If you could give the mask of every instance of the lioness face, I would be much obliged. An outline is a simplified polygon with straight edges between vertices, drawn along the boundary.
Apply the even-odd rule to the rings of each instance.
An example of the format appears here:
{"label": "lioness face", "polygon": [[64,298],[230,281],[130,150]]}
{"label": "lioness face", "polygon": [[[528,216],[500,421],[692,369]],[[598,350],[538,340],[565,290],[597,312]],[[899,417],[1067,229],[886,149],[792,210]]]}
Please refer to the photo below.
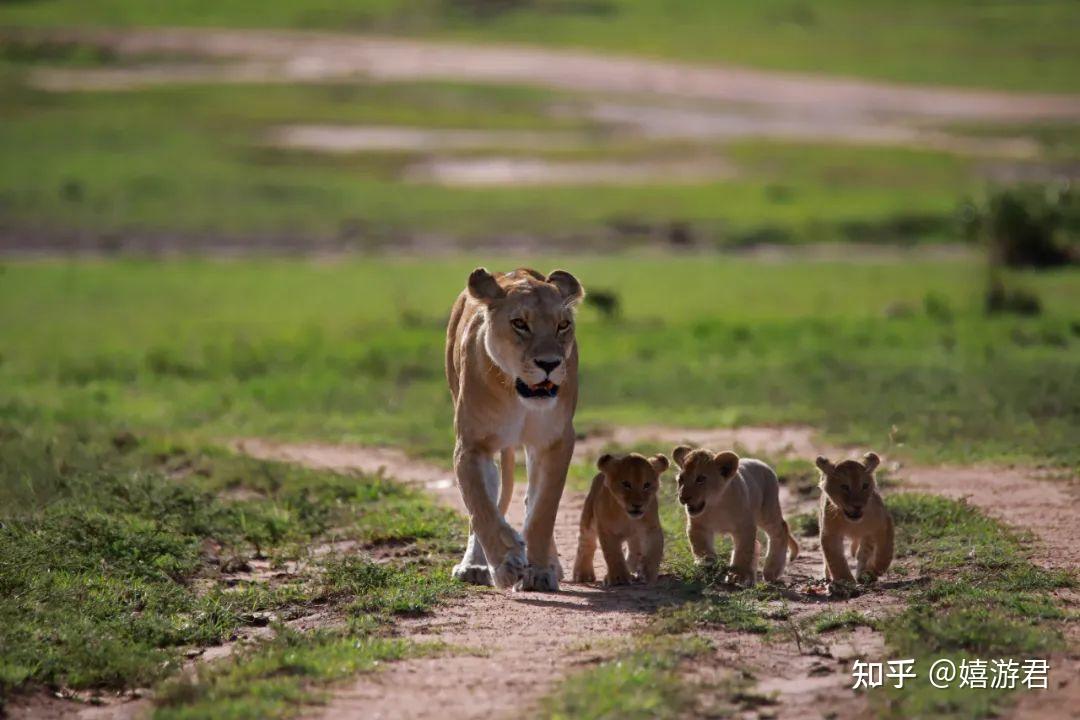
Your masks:
{"label": "lioness face", "polygon": [[836,466],[824,457],[818,457],[816,463],[822,474],[820,486],[830,502],[840,509],[849,521],[859,522],[863,517],[865,507],[876,488],[873,472],[881,461],[875,453],[867,453],[862,462],[847,459]]}
{"label": "lioness face", "polygon": [[579,282],[566,271],[555,271],[545,278],[534,271],[516,270],[497,279],[482,269],[476,269],[469,280],[469,293],[484,304],[487,324],[485,346],[488,353],[501,370],[512,378],[516,392],[526,403],[554,399],[566,378],[568,357],[575,343],[574,308],[584,294]]}
{"label": "lioness face", "polygon": [[637,519],[643,517],[650,504],[656,496],[660,483],[660,477],[669,465],[667,458],[661,453],[648,458],[636,453],[623,456],[604,455],[598,460],[597,467],[604,475],[605,483],[608,489],[630,518]]}
{"label": "lioness face", "polygon": [[680,470],[677,479],[679,491],[679,501],[685,506],[688,516],[693,517],[701,514],[713,499],[720,495],[738,471],[739,458],[735,453],[727,451],[715,454],[703,449],[693,450],[686,446],[679,446],[673,452],[673,457]]}

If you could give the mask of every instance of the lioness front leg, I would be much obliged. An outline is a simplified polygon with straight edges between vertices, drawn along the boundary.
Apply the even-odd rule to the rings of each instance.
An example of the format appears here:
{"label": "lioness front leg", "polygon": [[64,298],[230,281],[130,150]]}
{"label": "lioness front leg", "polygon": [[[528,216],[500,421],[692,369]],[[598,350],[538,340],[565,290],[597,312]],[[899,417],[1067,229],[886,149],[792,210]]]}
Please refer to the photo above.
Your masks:
{"label": "lioness front leg", "polygon": [[571,433],[544,449],[527,446],[526,451],[529,477],[528,500],[524,531],[526,547],[527,565],[518,587],[522,590],[555,591],[559,589],[560,567],[554,541],[554,528],[557,512],[574,446],[574,435]]}
{"label": "lioness front leg", "polygon": [[454,570],[454,576],[467,581],[478,574],[476,561],[480,556],[486,560],[491,579],[496,587],[505,588],[513,586],[524,574],[525,564],[524,542],[519,534],[508,525],[496,505],[501,477],[492,457],[482,452],[463,448],[460,443],[455,451],[455,471],[464,502],[469,513],[471,529],[483,553],[479,553],[471,537],[464,559]]}

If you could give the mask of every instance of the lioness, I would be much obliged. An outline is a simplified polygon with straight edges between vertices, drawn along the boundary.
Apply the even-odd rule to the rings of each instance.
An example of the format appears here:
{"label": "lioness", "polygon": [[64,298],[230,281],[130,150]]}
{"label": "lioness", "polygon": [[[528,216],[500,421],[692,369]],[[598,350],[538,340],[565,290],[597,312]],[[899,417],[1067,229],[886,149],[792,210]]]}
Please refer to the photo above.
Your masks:
{"label": "lioness", "polygon": [[[453,570],[454,576],[467,582],[531,590],[557,591],[561,573],[553,536],[555,518],[576,439],[572,422],[578,394],[578,357],[574,328],[574,309],[585,295],[581,285],[570,273],[558,269],[546,277],[528,268],[497,275],[477,267],[453,306],[447,329],[446,373],[454,403],[456,440],[454,462],[457,481],[470,517],[470,534],[463,559]],[[504,520],[513,490],[514,447],[524,444],[528,477],[524,539]],[[501,484],[495,462],[495,455],[500,454]]]}
{"label": "lioness", "polygon": [[790,550],[790,560],[798,556],[799,547],[782,515],[779,500],[779,489],[777,475],[767,464],[755,459],[741,459],[731,451],[715,453],[702,449],[693,450],[685,445],[673,450],[673,458],[681,470],[677,478],[680,502],[685,506],[687,517],[687,532],[693,553],[698,562],[715,561],[714,537],[717,532],[728,533],[733,537],[734,547],[730,562],[732,579],[737,583],[747,586],[754,585],[758,563],[756,531],[760,526],[768,536],[768,548],[763,574],[766,581],[774,581],[781,575],[789,559],[786,551]]}
{"label": "lioness", "polygon": [[[885,572],[891,563],[894,549],[894,529],[892,519],[878,491],[873,473],[880,463],[880,458],[874,452],[867,452],[862,461],[846,460],[836,465],[824,457],[817,457],[816,464],[821,471],[820,539],[824,560],[824,573],[827,580],[853,582],[855,578],[873,580]],[[857,564],[854,578],[844,555],[844,538],[851,538],[851,553]]]}
{"label": "lioness", "polygon": [[[656,581],[663,552],[663,534],[660,523],[657,495],[661,476],[669,466],[667,458],[660,453],[648,458],[636,453],[620,457],[604,453],[596,463],[600,473],[594,477],[581,514],[579,542],[573,574],[573,582],[595,582],[594,559],[598,538],[607,566],[607,573],[604,584],[609,586],[629,584],[632,571],[639,580],[649,583]],[[624,542],[628,551],[624,557]]]}

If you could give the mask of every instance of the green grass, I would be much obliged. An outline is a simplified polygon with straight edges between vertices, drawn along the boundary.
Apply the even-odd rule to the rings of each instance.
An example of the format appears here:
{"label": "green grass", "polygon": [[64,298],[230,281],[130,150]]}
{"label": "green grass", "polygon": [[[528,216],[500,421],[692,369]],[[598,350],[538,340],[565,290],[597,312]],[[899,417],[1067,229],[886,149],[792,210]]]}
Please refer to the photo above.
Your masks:
{"label": "green grass", "polygon": [[[404,168],[427,157],[427,152],[360,153],[331,157],[267,147],[270,130],[289,123],[357,123],[443,128],[560,130],[589,127],[583,122],[552,117],[551,107],[579,102],[571,96],[524,88],[437,84],[269,86],[175,86],[127,92],[43,93],[22,86],[29,63],[18,61],[0,65],[0,149],[6,160],[0,168],[0,205],[4,225],[40,236],[79,232],[110,245],[109,237],[151,237],[224,238],[258,245],[257,240],[338,241],[364,248],[392,247],[397,240],[426,234],[465,242],[520,233],[548,238],[557,245],[654,243],[672,223],[684,223],[701,245],[834,240],[909,242],[958,239],[952,218],[958,201],[981,186],[970,163],[940,153],[874,148],[853,149],[744,142],[727,148],[616,140],[594,132],[587,153],[548,152],[553,158],[616,159],[631,155],[648,158],[729,156],[741,170],[737,179],[696,184],[576,187],[565,186],[461,188],[403,181]],[[642,234],[620,234],[616,227],[644,227]]]}
{"label": "green grass", "polygon": [[213,4],[195,0],[150,4],[133,0],[104,0],[90,4],[76,0],[10,2],[0,9],[0,25],[95,25],[99,26],[166,25],[290,27],[550,44],[700,61],[747,64],[764,68],[861,76],[897,81],[1072,92],[1080,90],[1077,53],[1072,32],[1078,18],[1075,4],[1064,0],[1011,5],[984,1],[958,3],[837,0],[813,3],[771,1],[756,3],[635,0],[600,0],[593,2],[486,3],[445,0],[366,0],[305,2],[237,0]]}
{"label": "green grass", "polygon": [[[448,550],[461,543],[461,520],[417,493],[380,477],[345,477],[186,448],[161,440],[75,428],[21,430],[5,421],[0,427],[0,642],[0,698],[27,687],[118,689],[148,686],[177,671],[185,649],[217,645],[272,617],[281,623],[310,613],[315,606],[348,619],[347,629],[304,639],[292,637],[285,628],[255,654],[263,659],[235,671],[251,682],[262,672],[276,688],[287,674],[296,693],[308,687],[311,676],[335,677],[369,665],[375,659],[411,651],[403,641],[382,639],[380,627],[395,615],[423,613],[455,588],[448,574]],[[276,565],[300,559],[301,567],[284,580],[270,582],[232,573],[258,557]],[[413,559],[406,565],[374,563],[369,555],[385,542],[413,545]],[[313,543],[355,539],[361,547],[346,559],[330,554],[317,562],[307,557]],[[288,674],[269,667],[268,662],[291,663],[298,652],[312,668]],[[181,698],[170,695],[169,705],[181,713]],[[257,717],[270,710],[260,705],[246,716]],[[250,499],[227,499],[241,488]],[[350,647],[365,650],[346,659]],[[214,674],[211,685],[226,681]]]}
{"label": "green grass", "polygon": [[[828,436],[900,456],[940,460],[1027,460],[1075,467],[1080,460],[1074,441],[1080,385],[1075,317],[1080,285],[1072,271],[1019,276],[1045,302],[1039,318],[987,317],[981,312],[983,272],[962,263],[765,263],[727,258],[578,258],[530,259],[546,270],[563,265],[578,274],[587,289],[616,289],[624,307],[621,320],[605,321],[587,307],[581,313],[582,396],[577,420],[582,427],[608,423],[728,426],[760,423],[810,423]],[[450,455],[451,410],[442,369],[443,325],[449,305],[473,266],[513,267],[515,259],[461,258],[437,260],[361,260],[332,264],[267,261],[146,263],[142,262],[18,263],[6,265],[0,287],[1,417],[13,425],[62,424],[77,420],[212,440],[249,435],[386,443],[445,460]],[[948,318],[922,310],[927,296],[950,308]]]}

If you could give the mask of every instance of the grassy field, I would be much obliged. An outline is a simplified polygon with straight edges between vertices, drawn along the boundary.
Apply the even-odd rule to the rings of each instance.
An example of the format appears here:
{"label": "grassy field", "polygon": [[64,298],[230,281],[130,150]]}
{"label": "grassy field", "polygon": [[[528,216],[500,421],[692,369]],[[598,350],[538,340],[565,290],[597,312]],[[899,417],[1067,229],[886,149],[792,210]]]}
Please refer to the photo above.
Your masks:
{"label": "grassy field", "polygon": [[[800,422],[820,427],[831,437],[922,458],[1039,460],[1074,466],[1080,368],[1075,359],[1078,277],[1071,271],[1016,276],[1012,282],[1038,293],[1045,309],[1040,317],[988,316],[983,312],[984,270],[962,262],[888,263],[761,262],[716,257],[594,259],[579,257],[536,261],[545,270],[564,265],[578,274],[587,289],[615,291],[623,306],[620,318],[607,320],[586,306],[580,324],[584,385],[580,424],[655,422],[706,425]],[[218,439],[253,434],[391,443],[445,459],[450,439],[450,407],[442,373],[443,325],[449,304],[476,263],[509,268],[515,260],[459,257],[440,260],[358,260],[333,264],[260,261],[17,263],[6,265],[0,287],[0,380],[6,389],[2,413],[13,424],[95,423]]]}
{"label": "grassy field", "polygon": [[310,28],[504,42],[515,41],[597,49],[679,59],[744,64],[763,68],[860,76],[896,81],[1066,92],[1080,91],[1080,62],[1073,31],[1079,18],[1076,4],[1065,0],[1007,4],[985,1],[945,3],[922,0],[916,2],[833,0],[813,3],[772,0],[756,3],[629,0],[494,2],[463,0],[365,0],[305,2],[234,0],[217,3],[181,0],[163,5],[127,0],[103,0],[92,4],[73,0],[27,0],[0,6],[0,26],[92,26],[172,25]]}
{"label": "grassy field", "polygon": [[[256,246],[261,238],[293,238],[301,245],[335,240],[361,248],[392,246],[400,238],[423,237],[464,242],[525,235],[563,247],[605,244],[615,247],[667,238],[671,225],[688,227],[692,239],[705,246],[740,244],[761,240],[784,243],[830,240],[907,242],[957,240],[956,208],[984,187],[974,161],[929,151],[755,142],[691,144],[627,139],[552,110],[586,101],[579,97],[525,88],[434,84],[271,86],[175,86],[125,92],[47,93],[26,87],[26,74],[36,66],[96,62],[93,57],[13,54],[0,68],[0,153],[0,225],[34,236],[79,233],[101,238],[181,235],[240,239]],[[636,185],[453,187],[402,180],[405,169],[428,158],[427,150],[359,153],[331,156],[271,147],[267,139],[274,128],[295,123],[328,123],[484,130],[578,130],[591,140],[584,150],[540,150],[529,154],[544,160],[713,160],[735,167],[733,179],[664,185],[661,181]],[[443,152],[445,156],[467,157],[479,151]]]}

